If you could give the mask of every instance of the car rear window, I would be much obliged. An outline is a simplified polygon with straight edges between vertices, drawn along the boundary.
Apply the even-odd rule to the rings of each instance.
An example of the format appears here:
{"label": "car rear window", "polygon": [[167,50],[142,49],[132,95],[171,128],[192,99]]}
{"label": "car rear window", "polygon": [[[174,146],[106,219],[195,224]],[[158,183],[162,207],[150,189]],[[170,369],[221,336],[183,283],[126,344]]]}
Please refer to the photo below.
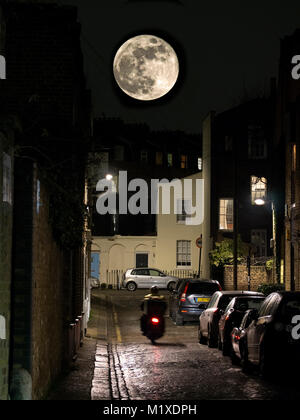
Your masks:
{"label": "car rear window", "polygon": [[201,294],[210,296],[214,294],[215,292],[219,290],[219,288],[217,284],[215,283],[202,283],[198,282],[200,283],[190,283],[187,291],[189,295],[190,294]]}
{"label": "car rear window", "polygon": [[264,299],[262,298],[263,299],[246,298],[248,299],[242,298],[244,299],[237,299],[234,306],[235,306],[235,309],[243,311],[246,311],[250,309],[255,309],[259,311],[260,308]]}

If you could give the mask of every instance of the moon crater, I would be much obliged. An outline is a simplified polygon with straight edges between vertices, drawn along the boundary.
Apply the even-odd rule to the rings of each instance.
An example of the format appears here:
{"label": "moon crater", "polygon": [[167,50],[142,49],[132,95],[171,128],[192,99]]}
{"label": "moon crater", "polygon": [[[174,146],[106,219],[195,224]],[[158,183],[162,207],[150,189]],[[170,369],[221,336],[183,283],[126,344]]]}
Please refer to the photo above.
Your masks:
{"label": "moon crater", "polygon": [[167,42],[160,38],[150,35],[141,35],[130,39],[121,46],[115,57],[113,66],[114,76],[116,81],[121,89],[128,95],[136,99],[144,101],[148,101],[157,99],[167,94],[175,86],[179,73],[179,64],[177,56],[173,48]]}

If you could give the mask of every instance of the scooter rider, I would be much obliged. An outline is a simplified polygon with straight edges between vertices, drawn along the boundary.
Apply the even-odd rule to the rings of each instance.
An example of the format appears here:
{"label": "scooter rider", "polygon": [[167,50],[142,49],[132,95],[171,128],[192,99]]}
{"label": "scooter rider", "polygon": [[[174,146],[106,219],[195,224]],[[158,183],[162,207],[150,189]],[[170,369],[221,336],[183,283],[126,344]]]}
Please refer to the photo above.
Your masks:
{"label": "scooter rider", "polygon": [[159,290],[157,286],[152,286],[150,290],[151,293],[145,296],[143,301],[141,305],[141,310],[144,312],[141,318],[141,329],[144,335],[145,335],[148,317],[157,316],[163,317],[165,313],[167,305],[166,302],[165,297],[159,294]]}

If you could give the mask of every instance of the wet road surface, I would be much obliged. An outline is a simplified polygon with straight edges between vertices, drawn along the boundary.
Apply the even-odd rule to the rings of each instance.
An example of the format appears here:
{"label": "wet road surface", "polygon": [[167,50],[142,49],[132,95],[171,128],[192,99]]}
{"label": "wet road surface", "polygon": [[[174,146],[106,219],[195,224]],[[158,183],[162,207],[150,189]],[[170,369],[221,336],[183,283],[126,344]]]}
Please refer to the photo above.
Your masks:
{"label": "wet road surface", "polygon": [[[239,367],[232,366],[230,359],[223,357],[220,351],[199,344],[197,338],[197,324],[177,326],[167,316],[166,321],[166,334],[153,346],[148,339],[141,335],[139,323],[141,313],[140,304],[146,291],[138,291],[131,293],[123,290],[119,291],[107,291],[95,290],[93,300],[93,317],[101,307],[102,314],[100,331],[102,335],[107,337],[107,345],[100,343],[98,355],[99,369],[94,379],[96,384],[93,391],[93,399],[103,399],[126,400],[231,400],[268,399],[295,400],[300,398],[300,387],[296,385],[290,385],[288,379],[283,382],[276,383],[266,381],[256,374],[244,374]],[[104,381],[106,377],[110,384],[110,392],[104,390]],[[108,361],[109,369],[105,369],[105,360]]]}

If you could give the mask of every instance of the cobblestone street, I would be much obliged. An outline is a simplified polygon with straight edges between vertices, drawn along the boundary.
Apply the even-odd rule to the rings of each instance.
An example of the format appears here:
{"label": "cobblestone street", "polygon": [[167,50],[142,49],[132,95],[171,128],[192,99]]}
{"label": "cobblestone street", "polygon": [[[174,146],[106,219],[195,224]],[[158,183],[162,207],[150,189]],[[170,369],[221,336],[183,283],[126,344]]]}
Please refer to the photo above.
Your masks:
{"label": "cobblestone street", "polygon": [[[95,290],[93,294],[92,316],[86,340],[73,370],[52,394],[50,399],[66,399],[119,400],[263,400],[295,400],[300,398],[299,387],[290,385],[288,380],[284,383],[273,383],[265,381],[256,374],[248,375],[244,374],[239,367],[233,367],[229,358],[224,358],[218,350],[199,345],[197,341],[197,326],[193,324],[181,327],[175,326],[171,320],[167,319],[166,335],[154,347],[139,331],[139,304],[144,294],[144,290],[131,293],[124,291],[105,291]],[[93,360],[93,365],[82,360]]]}

